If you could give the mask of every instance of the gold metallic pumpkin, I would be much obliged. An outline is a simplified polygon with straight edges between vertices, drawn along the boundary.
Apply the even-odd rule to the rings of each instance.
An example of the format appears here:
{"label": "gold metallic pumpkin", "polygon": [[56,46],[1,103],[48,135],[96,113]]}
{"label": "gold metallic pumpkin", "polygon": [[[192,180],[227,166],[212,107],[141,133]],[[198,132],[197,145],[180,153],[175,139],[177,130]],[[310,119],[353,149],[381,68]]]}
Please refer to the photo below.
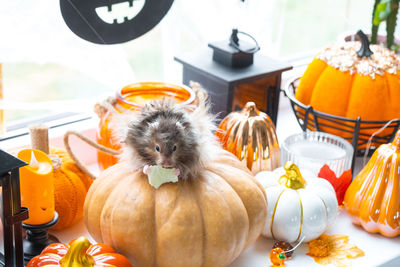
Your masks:
{"label": "gold metallic pumpkin", "polygon": [[274,125],[268,115],[258,110],[254,102],[248,102],[240,112],[232,112],[221,122],[216,133],[224,148],[238,157],[241,161],[245,163],[250,170],[255,174],[261,171],[270,171],[280,166],[280,151]]}

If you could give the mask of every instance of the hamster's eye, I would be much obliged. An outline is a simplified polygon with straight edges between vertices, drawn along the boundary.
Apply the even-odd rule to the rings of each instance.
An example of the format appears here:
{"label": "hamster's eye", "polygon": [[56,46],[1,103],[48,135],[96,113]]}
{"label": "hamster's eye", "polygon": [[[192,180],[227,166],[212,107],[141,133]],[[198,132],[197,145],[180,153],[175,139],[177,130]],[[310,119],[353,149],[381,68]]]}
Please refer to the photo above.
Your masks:
{"label": "hamster's eye", "polygon": [[176,151],[177,147],[175,144],[173,147],[173,151]]}
{"label": "hamster's eye", "polygon": [[156,145],[155,148],[157,152],[160,152],[160,148],[159,145]]}

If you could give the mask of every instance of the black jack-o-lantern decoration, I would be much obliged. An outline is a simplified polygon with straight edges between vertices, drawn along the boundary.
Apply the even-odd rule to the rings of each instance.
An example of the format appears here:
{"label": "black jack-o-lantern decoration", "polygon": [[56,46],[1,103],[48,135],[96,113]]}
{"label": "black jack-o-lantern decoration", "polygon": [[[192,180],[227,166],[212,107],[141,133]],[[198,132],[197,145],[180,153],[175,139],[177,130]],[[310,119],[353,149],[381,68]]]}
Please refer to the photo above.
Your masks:
{"label": "black jack-o-lantern decoration", "polygon": [[84,39],[91,42],[101,44],[114,44],[121,43],[132,40],[144,34],[157,25],[166,14],[172,5],[173,0],[60,0],[60,6],[62,15],[67,25],[75,34]]}

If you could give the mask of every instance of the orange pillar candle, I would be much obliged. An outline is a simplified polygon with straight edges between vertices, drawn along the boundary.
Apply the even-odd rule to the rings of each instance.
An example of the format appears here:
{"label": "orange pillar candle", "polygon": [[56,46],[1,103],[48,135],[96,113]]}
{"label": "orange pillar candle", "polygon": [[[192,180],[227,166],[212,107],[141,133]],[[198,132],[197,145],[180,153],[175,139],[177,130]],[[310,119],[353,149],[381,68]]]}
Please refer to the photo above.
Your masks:
{"label": "orange pillar candle", "polygon": [[21,195],[21,204],[29,209],[29,219],[25,220],[24,223],[34,225],[44,224],[50,222],[54,217],[55,206],[54,197],[54,180],[52,163],[48,155],[39,150],[33,149],[23,149],[18,154],[18,158],[30,164],[20,169]]}

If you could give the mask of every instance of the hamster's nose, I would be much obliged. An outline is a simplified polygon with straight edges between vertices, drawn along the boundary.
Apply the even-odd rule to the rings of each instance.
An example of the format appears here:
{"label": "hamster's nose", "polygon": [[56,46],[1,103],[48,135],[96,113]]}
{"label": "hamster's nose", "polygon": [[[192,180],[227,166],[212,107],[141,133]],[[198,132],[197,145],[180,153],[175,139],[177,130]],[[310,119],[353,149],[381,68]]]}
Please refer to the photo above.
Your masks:
{"label": "hamster's nose", "polygon": [[174,167],[173,164],[172,160],[168,159],[163,159],[161,163],[161,166],[165,168],[170,168]]}

